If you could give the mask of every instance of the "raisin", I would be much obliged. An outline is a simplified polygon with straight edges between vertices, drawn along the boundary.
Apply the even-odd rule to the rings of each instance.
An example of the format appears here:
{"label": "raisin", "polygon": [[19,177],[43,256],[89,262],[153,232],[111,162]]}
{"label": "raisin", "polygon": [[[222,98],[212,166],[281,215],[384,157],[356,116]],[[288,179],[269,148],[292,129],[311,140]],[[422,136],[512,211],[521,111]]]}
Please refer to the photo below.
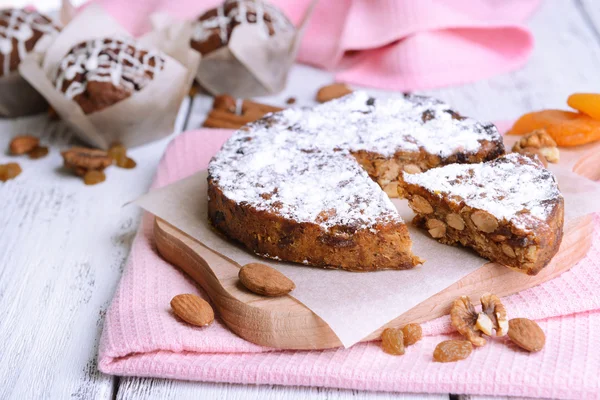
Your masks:
{"label": "raisin", "polygon": [[118,165],[120,162],[124,163],[127,158],[127,152],[126,148],[122,145],[117,143],[118,144],[112,144],[107,153],[110,158]]}
{"label": "raisin", "polygon": [[32,159],[37,159],[45,157],[49,152],[49,151],[48,147],[44,146],[37,146],[28,153],[29,158]]}
{"label": "raisin", "polygon": [[522,135],[537,130],[544,129],[554,140],[558,146],[568,147],[581,145],[600,140],[600,121],[581,113],[558,110],[544,110],[526,114],[518,119],[508,134]]}
{"label": "raisin", "polygon": [[121,160],[117,162],[117,166],[121,167],[119,168],[131,169],[135,168],[137,164],[134,160],[128,157],[126,157],[125,160]]}
{"label": "raisin", "polygon": [[405,352],[404,340],[404,336],[402,330],[398,328],[386,328],[382,333],[381,337],[382,341],[381,345],[384,352],[394,355],[403,355]]}
{"label": "raisin", "polygon": [[422,327],[418,324],[412,323],[403,327],[402,330],[404,338],[404,345],[407,346],[411,345],[419,341],[422,337]]}
{"label": "raisin", "polygon": [[466,359],[471,354],[473,347],[470,341],[463,340],[448,340],[438,344],[434,351],[433,357],[435,361],[440,362],[454,362],[460,360]]}
{"label": "raisin", "polygon": [[286,104],[291,105],[296,103],[296,99],[295,97],[291,97],[286,100]]}
{"label": "raisin", "polygon": [[90,170],[85,173],[84,178],[84,183],[87,185],[94,185],[102,182],[105,181],[106,177],[103,171],[95,170]]}
{"label": "raisin", "polygon": [[600,94],[590,93],[577,93],[570,95],[567,102],[569,106],[597,120],[600,120]]}
{"label": "raisin", "polygon": [[0,181],[5,182],[8,180],[13,179],[19,175],[22,171],[21,166],[17,163],[9,163],[7,164],[1,164],[0,167]]}

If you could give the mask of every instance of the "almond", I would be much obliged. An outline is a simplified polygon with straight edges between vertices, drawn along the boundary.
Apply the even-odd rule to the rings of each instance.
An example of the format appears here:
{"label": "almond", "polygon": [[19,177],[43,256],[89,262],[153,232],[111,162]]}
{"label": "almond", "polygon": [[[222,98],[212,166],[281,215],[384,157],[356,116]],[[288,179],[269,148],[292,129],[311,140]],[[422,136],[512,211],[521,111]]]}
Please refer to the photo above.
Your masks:
{"label": "almond", "polygon": [[181,294],[174,297],[173,298],[170,303],[171,307],[176,315],[184,321],[195,326],[206,326],[211,324],[214,320],[214,313],[212,308],[209,303],[196,295],[192,294]]}
{"label": "almond", "polygon": [[39,139],[36,137],[28,135],[15,136],[12,140],[9,146],[10,153],[13,155],[20,155],[28,153],[39,145]]}
{"label": "almond", "polygon": [[487,233],[491,233],[495,231],[498,227],[498,220],[494,216],[489,213],[485,211],[480,210],[475,212],[471,215],[471,219],[480,231]]}
{"label": "almond", "polygon": [[516,318],[510,320],[509,323],[508,336],[516,345],[530,352],[538,352],[545,346],[545,334],[536,322],[525,318]]}
{"label": "almond", "polygon": [[353,92],[346,84],[342,83],[332,83],[334,84],[327,85],[320,88],[316,96],[319,103],[322,103],[345,96]]}
{"label": "almond", "polygon": [[433,213],[433,208],[429,202],[423,197],[419,195],[414,195],[409,201],[409,205],[415,212],[424,214],[428,214]]}
{"label": "almond", "polygon": [[238,275],[241,282],[247,289],[254,293],[265,296],[274,297],[285,295],[295,289],[295,284],[287,277],[277,270],[266,265],[258,263],[250,263],[241,268]]}

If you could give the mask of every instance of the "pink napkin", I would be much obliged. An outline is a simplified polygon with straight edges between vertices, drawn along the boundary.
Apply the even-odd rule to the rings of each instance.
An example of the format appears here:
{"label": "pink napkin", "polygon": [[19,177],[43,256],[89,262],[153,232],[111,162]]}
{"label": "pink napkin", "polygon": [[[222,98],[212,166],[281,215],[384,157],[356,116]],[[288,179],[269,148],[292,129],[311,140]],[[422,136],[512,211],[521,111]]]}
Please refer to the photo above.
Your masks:
{"label": "pink napkin", "polygon": [[[319,2],[306,31],[298,57],[301,62],[337,71],[336,79],[354,84],[403,91],[430,88],[473,81],[516,69],[524,65],[533,47],[533,37],[521,23],[539,6],[540,0],[507,0],[501,1],[471,0],[336,0]],[[181,19],[193,19],[209,8],[219,4],[221,0],[181,0],[176,2],[167,0],[137,1],[126,2],[121,0],[91,0],[101,4],[134,34],[139,35],[149,29],[148,16],[157,11],[165,11]],[[311,0],[271,0],[278,6],[297,24]]]}
{"label": "pink napkin", "polygon": [[[196,293],[208,300],[204,292],[180,271],[159,257],[154,249],[152,239],[152,216],[145,215],[122,278],[107,314],[100,346],[99,369],[107,374],[161,377],[189,380],[262,384],[321,386],[380,391],[477,394],[564,398],[600,398],[600,282],[600,215],[595,217],[594,240],[589,254],[573,268],[556,279],[503,299],[511,317],[536,318],[547,336],[546,348],[538,354],[530,354],[518,349],[506,339],[494,340],[483,348],[476,349],[468,360],[449,364],[434,363],[431,358],[436,344],[452,337],[448,316],[423,324],[425,338],[400,357],[385,354],[376,342],[358,344],[349,349],[338,349],[323,351],[278,351],[248,343],[229,331],[218,318],[209,328],[194,328],[176,319],[171,313],[169,303],[173,296],[183,293]],[[208,161],[232,132],[224,130],[200,130],[184,132],[172,142],[159,166],[153,188],[160,187],[181,179],[207,167]]]}

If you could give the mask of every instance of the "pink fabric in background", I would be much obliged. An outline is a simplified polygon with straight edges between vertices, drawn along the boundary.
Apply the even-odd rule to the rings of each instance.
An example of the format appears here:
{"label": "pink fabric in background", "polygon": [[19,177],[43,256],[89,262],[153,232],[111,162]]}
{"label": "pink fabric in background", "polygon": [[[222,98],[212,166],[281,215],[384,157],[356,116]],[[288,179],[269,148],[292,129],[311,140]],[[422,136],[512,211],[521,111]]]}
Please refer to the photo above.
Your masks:
{"label": "pink fabric in background", "polygon": [[[307,29],[298,57],[299,61],[319,67],[337,71],[336,79],[354,84],[403,91],[431,88],[474,81],[518,68],[524,65],[533,48],[533,39],[528,29],[521,25],[539,4],[541,0],[507,0],[501,1],[471,0],[321,0],[317,5]],[[157,11],[165,11],[180,19],[193,19],[222,1],[216,0],[149,0],[145,1],[91,0],[102,5],[133,34],[139,35],[149,29],[148,16]],[[298,23],[311,0],[271,0],[287,14],[294,23]]]}
{"label": "pink fabric in background", "polygon": [[[248,343],[229,331],[218,318],[209,328],[195,328],[181,322],[172,315],[169,304],[172,297],[181,293],[196,293],[208,300],[204,292],[182,273],[157,255],[152,240],[152,216],[145,215],[120,283],[107,313],[100,346],[99,369],[108,374],[173,378],[177,379],[237,383],[320,386],[367,390],[413,392],[504,395],[535,397],[591,399],[600,397],[600,242],[600,216],[595,216],[595,231],[592,247],[588,255],[568,272],[553,280],[503,299],[511,317],[536,318],[548,338],[543,352],[530,354],[518,349],[506,339],[492,340],[485,347],[477,349],[468,360],[449,364],[434,363],[431,358],[436,344],[452,336],[448,316],[423,324],[425,338],[400,357],[384,354],[376,342],[357,344],[351,348],[322,351],[278,351]],[[159,166],[153,187],[157,188],[179,180],[207,167],[210,158],[230,135],[232,131],[207,129],[182,133],[170,144]]]}

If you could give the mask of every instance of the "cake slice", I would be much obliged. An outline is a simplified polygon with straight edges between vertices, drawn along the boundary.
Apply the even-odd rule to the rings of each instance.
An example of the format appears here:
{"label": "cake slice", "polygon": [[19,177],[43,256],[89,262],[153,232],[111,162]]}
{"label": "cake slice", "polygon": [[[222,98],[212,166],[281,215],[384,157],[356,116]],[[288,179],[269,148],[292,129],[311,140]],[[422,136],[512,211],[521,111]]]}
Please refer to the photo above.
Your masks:
{"label": "cake slice", "polygon": [[548,264],[559,248],[563,235],[564,201],[554,176],[537,160],[515,152],[488,162],[468,165],[460,164],[449,165],[416,174],[403,174],[398,195],[408,198],[410,207],[417,213],[413,221],[415,225],[427,229],[430,235],[442,243],[454,245],[460,244],[472,248],[485,258],[529,275],[535,275]]}

